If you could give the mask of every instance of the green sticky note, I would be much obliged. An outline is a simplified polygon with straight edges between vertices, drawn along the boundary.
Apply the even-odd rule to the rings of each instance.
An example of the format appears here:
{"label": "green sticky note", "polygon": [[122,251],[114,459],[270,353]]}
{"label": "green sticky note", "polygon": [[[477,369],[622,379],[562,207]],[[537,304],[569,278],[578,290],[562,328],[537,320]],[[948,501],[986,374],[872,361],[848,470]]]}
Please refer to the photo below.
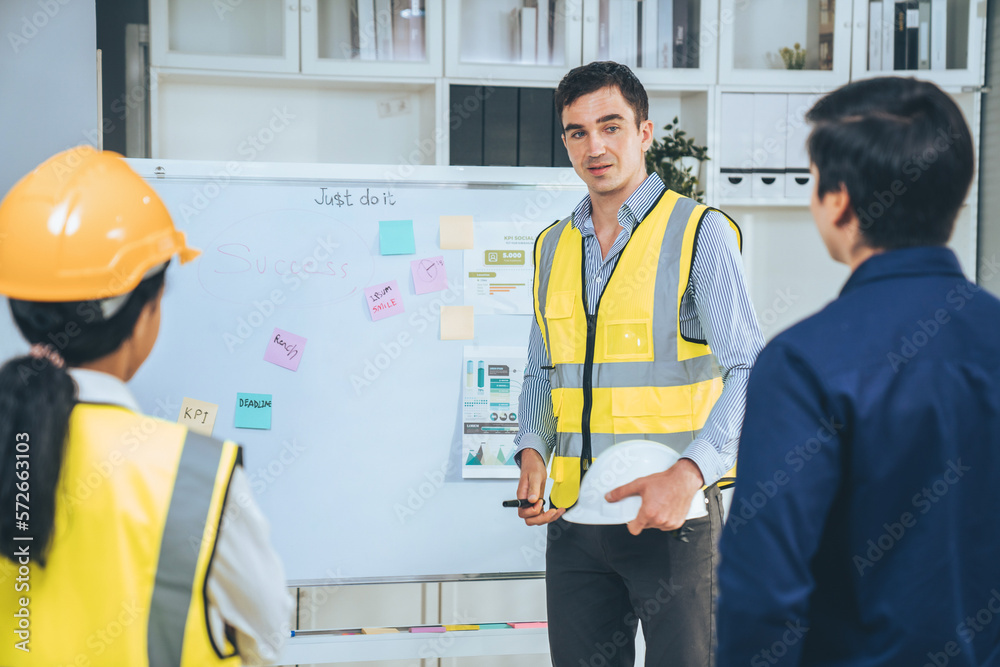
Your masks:
{"label": "green sticky note", "polygon": [[483,624],[479,624],[479,630],[491,630],[500,629],[507,630],[512,628],[506,623],[487,623]]}
{"label": "green sticky note", "polygon": [[412,220],[398,220],[394,221],[379,221],[379,238],[381,255],[392,255],[415,254],[416,250]]}
{"label": "green sticky note", "polygon": [[271,429],[271,415],[272,395],[268,394],[242,393],[237,393],[237,402],[235,414],[235,428]]}

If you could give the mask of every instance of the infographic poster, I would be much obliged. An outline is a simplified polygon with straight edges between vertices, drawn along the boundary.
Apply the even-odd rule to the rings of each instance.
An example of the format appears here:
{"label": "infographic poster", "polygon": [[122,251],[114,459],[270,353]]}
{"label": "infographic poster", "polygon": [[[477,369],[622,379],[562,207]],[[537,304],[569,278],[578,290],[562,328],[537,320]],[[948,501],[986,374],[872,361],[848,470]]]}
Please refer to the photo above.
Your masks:
{"label": "infographic poster", "polygon": [[476,222],[474,248],[464,251],[464,284],[465,304],[474,306],[477,315],[533,315],[533,251],[536,234],[532,231],[525,231],[518,225],[510,223]]}
{"label": "infographic poster", "polygon": [[526,349],[522,347],[465,346],[463,361],[463,478],[499,478],[516,479],[521,472],[512,458],[515,450],[514,439],[518,430],[518,403],[526,358]]}

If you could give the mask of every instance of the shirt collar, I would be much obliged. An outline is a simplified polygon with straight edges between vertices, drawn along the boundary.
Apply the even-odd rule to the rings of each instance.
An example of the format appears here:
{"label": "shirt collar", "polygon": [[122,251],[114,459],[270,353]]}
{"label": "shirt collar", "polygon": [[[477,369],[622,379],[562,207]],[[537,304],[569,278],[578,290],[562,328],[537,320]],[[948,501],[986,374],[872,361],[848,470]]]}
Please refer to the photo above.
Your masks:
{"label": "shirt collar", "polygon": [[841,290],[841,296],[858,289],[862,286],[880,280],[908,276],[949,275],[964,279],[965,277],[957,258],[951,249],[943,246],[922,246],[888,251],[872,256],[855,269]]}
{"label": "shirt collar", "polygon": [[[618,211],[619,224],[630,233],[634,228],[649,212],[667,189],[659,175],[654,172],[647,176],[637,189],[627,198]],[[572,223],[574,227],[580,231],[583,236],[594,236],[594,229],[592,217],[592,202],[588,193],[581,201],[573,212]]]}
{"label": "shirt collar", "polygon": [[68,372],[77,385],[77,401],[84,403],[113,404],[137,412],[142,412],[136,400],[124,382],[112,375],[103,372],[79,368],[69,368]]}

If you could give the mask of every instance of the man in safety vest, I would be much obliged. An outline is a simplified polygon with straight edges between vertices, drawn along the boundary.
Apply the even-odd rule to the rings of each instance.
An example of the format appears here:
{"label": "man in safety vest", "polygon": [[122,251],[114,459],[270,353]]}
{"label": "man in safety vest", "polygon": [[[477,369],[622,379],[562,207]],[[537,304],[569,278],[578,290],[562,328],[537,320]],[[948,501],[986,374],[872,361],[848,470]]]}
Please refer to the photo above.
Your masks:
{"label": "man in safety vest", "polygon": [[[648,665],[708,665],[712,656],[716,550],[723,519],[717,483],[735,463],[749,373],[763,342],[743,277],[738,227],[722,213],[667,190],[657,174],[647,175],[644,154],[654,139],[646,92],[628,67],[612,62],[597,62],[569,71],[554,96],[570,161],[590,191],[569,217],[543,230],[535,245],[535,314],[519,406],[518,460],[522,471],[517,496],[534,504],[518,512],[528,525],[549,524],[546,571],[550,648],[555,667],[633,664],[636,627],[642,620]],[[627,525],[573,525],[560,517],[578,501],[581,480],[593,460],[618,441],[647,439],[675,449],[682,458],[665,472],[640,478],[607,494],[609,502],[640,495],[642,503],[638,517]],[[683,522],[697,494],[703,494],[709,515]],[[543,511],[546,463],[551,453],[551,509]]]}

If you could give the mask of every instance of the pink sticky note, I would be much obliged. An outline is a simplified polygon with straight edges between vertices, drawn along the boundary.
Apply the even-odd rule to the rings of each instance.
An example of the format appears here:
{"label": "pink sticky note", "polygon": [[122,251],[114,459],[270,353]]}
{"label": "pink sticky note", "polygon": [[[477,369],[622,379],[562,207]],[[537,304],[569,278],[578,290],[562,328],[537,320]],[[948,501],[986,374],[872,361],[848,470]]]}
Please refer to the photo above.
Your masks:
{"label": "pink sticky note", "polygon": [[508,625],[515,629],[540,628],[547,628],[547,622],[507,622]]}
{"label": "pink sticky note", "polygon": [[411,627],[410,630],[411,633],[442,633],[446,631],[444,627],[440,626],[421,626],[417,627]]}
{"label": "pink sticky note", "polygon": [[416,294],[423,294],[431,292],[444,290],[448,287],[446,269],[443,256],[434,257],[411,261],[411,268]]}
{"label": "pink sticky note", "polygon": [[297,371],[307,339],[276,327],[272,334],[265,352],[264,360],[294,371]]}
{"label": "pink sticky note", "polygon": [[405,311],[397,281],[393,280],[386,283],[365,288],[366,301],[373,321],[377,321],[391,316],[401,314]]}

